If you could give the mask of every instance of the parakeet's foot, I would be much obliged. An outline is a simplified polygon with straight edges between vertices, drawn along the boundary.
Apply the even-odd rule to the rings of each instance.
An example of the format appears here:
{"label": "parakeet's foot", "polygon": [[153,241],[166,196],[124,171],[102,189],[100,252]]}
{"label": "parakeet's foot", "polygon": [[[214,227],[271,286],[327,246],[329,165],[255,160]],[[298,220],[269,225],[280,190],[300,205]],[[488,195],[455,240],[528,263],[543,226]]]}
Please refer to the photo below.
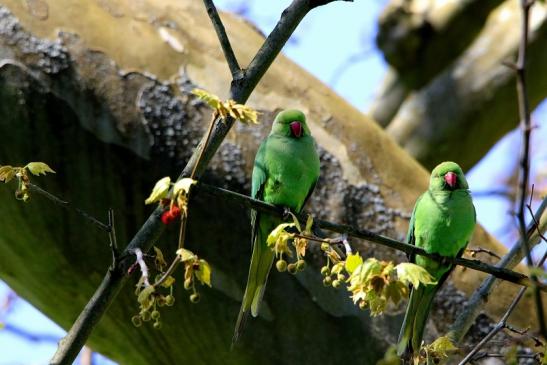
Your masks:
{"label": "parakeet's foot", "polygon": [[443,266],[450,266],[452,263],[449,257],[444,257],[443,255],[440,260],[440,264]]}
{"label": "parakeet's foot", "polygon": [[288,221],[286,220],[292,219],[292,212],[290,208],[288,207],[283,207],[283,220]]}

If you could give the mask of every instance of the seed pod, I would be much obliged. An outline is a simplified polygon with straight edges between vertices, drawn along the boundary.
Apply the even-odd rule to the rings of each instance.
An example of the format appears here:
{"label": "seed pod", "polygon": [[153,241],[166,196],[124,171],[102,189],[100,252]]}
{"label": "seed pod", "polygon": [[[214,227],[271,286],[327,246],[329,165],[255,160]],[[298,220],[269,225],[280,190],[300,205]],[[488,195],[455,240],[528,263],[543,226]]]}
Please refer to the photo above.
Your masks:
{"label": "seed pod", "polygon": [[294,274],[297,272],[297,268],[296,264],[292,263],[290,264],[288,264],[287,269],[289,273]]}
{"label": "seed pod", "polygon": [[142,325],[142,321],[140,316],[136,315],[134,316],[133,316],[131,320],[132,320],[133,325],[136,327],[140,327]]}
{"label": "seed pod", "polygon": [[193,303],[198,303],[200,301],[200,297],[199,293],[193,293],[190,297],[190,301]]}
{"label": "seed pod", "polygon": [[283,272],[287,270],[287,262],[285,260],[281,259],[276,262],[276,268],[279,272]]}
{"label": "seed pod", "polygon": [[170,295],[166,296],[165,300],[165,304],[168,306],[172,306],[174,304],[175,300],[175,299],[173,295]]}
{"label": "seed pod", "polygon": [[151,316],[149,311],[144,311],[140,313],[140,316],[142,320],[146,322],[151,320]]}

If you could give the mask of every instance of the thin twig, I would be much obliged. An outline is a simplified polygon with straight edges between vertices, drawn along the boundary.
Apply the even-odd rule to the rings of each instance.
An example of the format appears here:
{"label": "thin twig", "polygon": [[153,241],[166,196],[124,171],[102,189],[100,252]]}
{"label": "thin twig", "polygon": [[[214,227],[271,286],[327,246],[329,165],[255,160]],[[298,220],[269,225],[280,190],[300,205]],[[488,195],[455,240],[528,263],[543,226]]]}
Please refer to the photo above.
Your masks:
{"label": "thin twig", "polygon": [[232,76],[234,79],[240,77],[241,69],[239,65],[221,19],[220,18],[216,8],[212,0],[203,0],[208,15],[212,23],[218,38],[220,42],[224,55]]}
{"label": "thin twig", "polygon": [[101,221],[89,214],[79,208],[75,207],[69,202],[65,201],[34,184],[30,183],[27,183],[29,190],[39,194],[43,196],[58,205],[67,209],[71,209],[73,210],[91,222],[96,225],[101,229],[106,232],[110,232],[110,226],[103,223]]}
{"label": "thin twig", "polygon": [[301,238],[311,241],[319,243],[326,243],[330,245],[331,243],[329,240],[315,237],[301,234],[295,233],[294,232],[294,237]]}
{"label": "thin twig", "polygon": [[[530,138],[532,129],[531,126],[530,109],[526,86],[526,62],[528,39],[530,10],[534,2],[529,0],[520,0],[522,17],[521,28],[521,37],[519,45],[519,51],[516,66],[518,103],[520,122],[522,133],[522,146],[520,160],[520,170],[517,194],[518,208],[517,216],[519,225],[520,236],[523,241],[522,249],[526,259],[529,269],[534,266],[530,246],[528,242],[526,231],[525,210],[526,199],[528,188],[530,169]],[[543,310],[542,298],[537,287],[539,283],[537,276],[532,272],[531,279],[534,284],[533,288],[534,300],[541,334],[547,338],[547,327]]]}
{"label": "thin twig", "polygon": [[[506,356],[507,355],[496,353],[490,353],[483,352],[476,354],[476,356],[470,361],[476,361],[487,357],[498,358],[505,358]],[[537,359],[537,354],[517,354],[516,357],[518,359]]]}
{"label": "thin twig", "polygon": [[519,291],[506,311],[503,317],[489,333],[474,347],[458,365],[463,365],[470,361],[481,348],[493,337],[499,332],[505,328],[506,323],[507,319],[513,311],[520,300],[524,294],[527,288],[523,286]]}
{"label": "thin twig", "polygon": [[109,237],[110,246],[112,254],[112,265],[115,266],[117,262],[119,253],[118,248],[116,236],[114,213],[113,209],[109,209],[108,213]]}
{"label": "thin twig", "polygon": [[[500,267],[490,265],[478,260],[471,260],[463,258],[450,258],[427,252],[416,246],[412,245],[386,237],[367,230],[357,228],[347,225],[338,224],[321,220],[315,220],[313,225],[319,228],[362,239],[392,248],[410,254],[425,256],[440,261],[447,262],[491,274],[498,278],[523,286],[532,286],[531,281],[526,275]],[[202,192],[228,200],[236,201],[247,207],[281,217],[285,214],[284,209],[244,195],[224,189],[197,182],[193,189],[194,196]],[[298,217],[300,221],[305,221],[307,217],[307,213],[301,213]],[[542,291],[547,291],[547,286],[539,284]]]}
{"label": "thin twig", "polygon": [[180,255],[176,255],[176,256],[167,270],[162,276],[162,277],[155,282],[154,281],[153,287],[157,287],[164,283],[171,275],[176,269],[180,263],[181,259]]}
{"label": "thin twig", "polygon": [[201,144],[196,147],[199,151],[199,155],[190,175],[190,178],[193,179],[195,178],[197,170],[197,166],[199,166],[203,158],[203,154],[208,145],[213,129],[217,116],[217,112],[213,112],[212,115],[208,131],[207,131],[205,139],[202,145]]}
{"label": "thin twig", "polygon": [[[465,308],[458,316],[455,321],[451,326],[447,335],[456,344],[461,341],[479,314],[486,303],[490,294],[498,282],[495,276],[491,275],[484,280],[476,291],[472,295],[469,299]],[[547,226],[547,214],[545,214],[547,207],[547,197],[541,203],[534,216],[534,221],[539,223],[538,227],[534,224],[530,224],[527,231],[528,243],[535,245],[541,241],[536,232],[545,230]],[[521,248],[522,242],[522,238],[510,250],[495,266],[499,267],[513,268],[523,259],[523,253]]]}
{"label": "thin twig", "polygon": [[530,204],[528,204],[527,207],[531,217],[532,217],[533,223],[536,228],[537,228],[536,230],[538,235],[543,241],[547,243],[547,239],[540,230],[539,227],[539,223],[534,215]]}
{"label": "thin twig", "polygon": [[[519,302],[525,293],[527,289],[526,287],[522,287],[514,298],[510,305],[500,320],[492,330],[477,344],[459,364],[460,365],[464,365],[474,357],[487,342],[499,332],[504,329],[508,329],[514,332],[518,333],[522,335],[524,333],[515,329],[507,324],[507,320],[512,313]],[[541,259],[538,263],[537,267],[541,267],[544,263],[547,258],[547,250]],[[541,342],[536,338],[532,336],[536,343]]]}
{"label": "thin twig", "polygon": [[[165,273],[163,273],[162,277],[153,284],[154,287],[158,287],[175,271],[181,261],[181,257],[178,253],[173,260],[169,267]],[[179,233],[178,249],[182,249],[184,245],[185,234],[186,230],[186,223],[188,218],[185,212],[181,217]]]}
{"label": "thin twig", "polygon": [[520,329],[515,328],[508,324],[506,324],[505,327],[508,331],[518,334],[524,337],[526,337],[534,341],[534,345],[537,347],[543,347],[544,345],[543,341],[539,338],[535,336],[530,334],[530,328]]}
{"label": "thin twig", "polygon": [[[71,364],[95,327],[98,323],[127,280],[127,272],[132,263],[129,259],[136,248],[146,252],[159,237],[165,228],[160,219],[163,209],[158,206],[139,230],[121,254],[121,258],[115,267],[109,269],[103,280],[70,329],[67,335],[61,342],[50,363],[54,365],[61,364]],[[297,26],[306,14],[315,7],[327,4],[335,0],[293,0],[290,6],[282,13],[279,21],[259,50],[242,77],[232,80],[230,90],[231,98],[237,103],[244,104],[260,80],[279,53]],[[191,171],[195,171],[195,178],[199,178],[231,128],[234,122],[233,118],[228,118],[222,123],[216,123],[210,136],[208,143],[203,143],[203,152],[195,150],[179,177],[185,177],[190,176]],[[204,137],[203,142],[208,138]]]}
{"label": "thin twig", "polygon": [[493,251],[479,247],[475,248],[469,248],[465,250],[465,252],[470,254],[472,256],[470,257],[475,257],[476,254],[480,253],[484,253],[490,256],[494,257],[498,259],[501,259],[501,257]]}

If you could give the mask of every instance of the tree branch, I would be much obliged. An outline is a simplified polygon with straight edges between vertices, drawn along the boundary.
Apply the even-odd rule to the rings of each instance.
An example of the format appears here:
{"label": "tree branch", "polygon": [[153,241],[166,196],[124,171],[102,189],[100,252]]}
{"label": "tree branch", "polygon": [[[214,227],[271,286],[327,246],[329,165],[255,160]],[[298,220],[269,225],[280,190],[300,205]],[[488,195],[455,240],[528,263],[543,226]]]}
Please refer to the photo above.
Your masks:
{"label": "tree branch", "polygon": [[118,259],[119,252],[117,243],[115,226],[114,211],[111,209],[109,209],[108,214],[109,236],[109,240],[112,256],[112,265],[115,265]]}
{"label": "tree branch", "polygon": [[[54,365],[61,364],[71,364],[93,330],[117,295],[127,279],[127,270],[131,264],[129,258],[136,248],[147,252],[165,229],[161,221],[162,208],[157,207],[133,238],[121,255],[119,262],[113,267],[109,269],[102,282],[73,325],[64,339],[60,342],[59,346],[50,363]],[[331,1],[323,1],[319,4],[312,0],[293,0],[290,6],[283,12],[279,21],[253,59],[241,78],[232,80],[230,91],[232,99],[239,103],[244,104],[257,84],[278,54],[294,30],[306,14],[316,6],[326,4]],[[222,123],[216,123],[211,136],[209,143],[205,143],[206,135],[195,149],[180,177],[187,177],[194,171],[195,177],[199,178],[234,123],[234,119],[228,118]]]}
{"label": "tree branch", "polygon": [[[525,293],[527,289],[526,287],[522,287],[517,294],[500,320],[496,325],[466,356],[458,365],[464,365],[468,362],[483,348],[485,344],[499,332],[504,329],[508,328],[507,321],[510,316]],[[544,263],[547,258],[547,250],[544,255],[536,267],[542,267]]]}
{"label": "tree branch", "polygon": [[223,51],[224,55],[232,76],[235,79],[240,77],[241,69],[239,65],[221,19],[220,18],[216,8],[212,0],[203,0],[208,15],[211,20],[216,33]]}
{"label": "tree branch", "polygon": [[[522,146],[520,160],[520,170],[517,194],[518,208],[517,216],[519,225],[520,235],[523,242],[522,249],[527,262],[528,267],[532,268],[534,265],[526,233],[525,208],[527,197],[529,179],[530,161],[530,148],[531,124],[529,103],[526,86],[526,59],[527,53],[529,20],[530,10],[534,2],[529,0],[521,0],[521,14],[522,18],[521,27],[521,36],[516,67],[518,100],[520,123],[522,131]],[[543,337],[547,337],[547,330],[541,296],[537,287],[538,281],[536,274],[532,272],[531,279],[534,284],[533,288],[534,300],[540,331]]]}
{"label": "tree branch", "polygon": [[[471,260],[463,258],[448,258],[435,254],[426,252],[422,249],[416,246],[389,238],[364,229],[360,229],[347,225],[338,224],[321,220],[315,220],[314,225],[319,228],[343,234],[389,247],[410,254],[415,254],[428,257],[439,261],[448,262],[475,270],[487,273],[504,280],[527,287],[532,286],[531,280],[526,275],[500,267],[490,265],[478,260]],[[224,189],[208,185],[201,183],[196,184],[193,192],[194,196],[202,192],[228,200],[235,201],[247,207],[281,217],[284,217],[284,209],[244,195]],[[307,213],[301,213],[298,217],[301,221],[305,222],[307,217]],[[547,286],[540,285],[541,290],[547,292]]]}
{"label": "tree branch", "polygon": [[[459,343],[463,338],[471,326],[482,309],[488,298],[496,283],[496,277],[490,276],[482,282],[480,286],[469,299],[466,307],[451,326],[447,335],[455,343]],[[535,214],[534,222],[539,222],[539,227],[534,223],[530,224],[526,232],[526,236],[530,245],[536,245],[541,239],[540,235],[535,230],[542,231],[547,227],[547,217],[543,217],[547,206],[547,198],[545,198]],[[517,265],[523,258],[523,253],[521,247],[523,243],[521,238],[502,259],[495,267],[511,268]]]}
{"label": "tree branch", "polygon": [[38,186],[33,184],[29,182],[27,185],[30,191],[37,193],[43,196],[58,205],[67,209],[71,209],[100,228],[102,230],[106,232],[110,232],[111,227],[101,222],[101,221],[82,210],[74,206],[69,202],[63,200],[43,189]]}

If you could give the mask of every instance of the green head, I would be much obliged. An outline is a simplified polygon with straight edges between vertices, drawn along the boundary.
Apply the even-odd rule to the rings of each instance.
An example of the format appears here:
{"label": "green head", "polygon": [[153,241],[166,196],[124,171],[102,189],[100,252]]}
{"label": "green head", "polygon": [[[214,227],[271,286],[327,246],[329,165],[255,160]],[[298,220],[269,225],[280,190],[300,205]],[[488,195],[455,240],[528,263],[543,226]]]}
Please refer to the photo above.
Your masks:
{"label": "green head", "polygon": [[274,121],[272,126],[272,130],[271,134],[276,134],[299,139],[300,137],[312,135],[311,134],[306,122],[305,114],[298,110],[293,109],[289,109],[281,112],[277,115]]}
{"label": "green head", "polygon": [[470,189],[462,170],[458,164],[453,162],[443,162],[434,168],[431,174],[429,189],[433,191],[451,191],[459,189]]}

